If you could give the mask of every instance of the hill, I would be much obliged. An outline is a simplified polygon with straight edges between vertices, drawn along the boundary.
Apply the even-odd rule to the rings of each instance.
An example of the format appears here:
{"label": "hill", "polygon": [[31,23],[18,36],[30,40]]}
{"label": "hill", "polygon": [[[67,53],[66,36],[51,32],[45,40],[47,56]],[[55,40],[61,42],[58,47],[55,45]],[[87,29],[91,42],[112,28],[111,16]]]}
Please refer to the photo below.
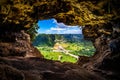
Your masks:
{"label": "hill", "polygon": [[52,46],[57,42],[79,42],[83,40],[83,35],[81,34],[39,34],[35,39],[33,42],[33,45],[36,46],[45,45]]}

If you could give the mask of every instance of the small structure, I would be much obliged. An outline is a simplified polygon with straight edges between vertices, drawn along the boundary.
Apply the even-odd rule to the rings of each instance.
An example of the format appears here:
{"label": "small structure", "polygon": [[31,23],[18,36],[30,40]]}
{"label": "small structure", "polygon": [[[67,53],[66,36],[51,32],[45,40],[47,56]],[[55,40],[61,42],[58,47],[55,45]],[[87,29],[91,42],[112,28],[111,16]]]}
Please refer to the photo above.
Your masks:
{"label": "small structure", "polygon": [[56,43],[53,48],[55,50],[66,50],[58,43]]}

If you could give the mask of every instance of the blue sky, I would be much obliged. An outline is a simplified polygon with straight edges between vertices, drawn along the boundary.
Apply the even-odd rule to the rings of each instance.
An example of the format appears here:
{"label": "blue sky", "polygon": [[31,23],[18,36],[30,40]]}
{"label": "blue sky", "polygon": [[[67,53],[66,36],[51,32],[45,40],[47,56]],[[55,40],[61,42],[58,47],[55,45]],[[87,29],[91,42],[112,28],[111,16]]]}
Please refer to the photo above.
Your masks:
{"label": "blue sky", "polygon": [[41,28],[38,29],[38,33],[51,34],[82,34],[82,30],[81,27],[75,26],[70,26],[66,25],[63,23],[58,23],[57,20],[53,19],[50,19],[46,20],[39,20],[38,22],[38,26]]}

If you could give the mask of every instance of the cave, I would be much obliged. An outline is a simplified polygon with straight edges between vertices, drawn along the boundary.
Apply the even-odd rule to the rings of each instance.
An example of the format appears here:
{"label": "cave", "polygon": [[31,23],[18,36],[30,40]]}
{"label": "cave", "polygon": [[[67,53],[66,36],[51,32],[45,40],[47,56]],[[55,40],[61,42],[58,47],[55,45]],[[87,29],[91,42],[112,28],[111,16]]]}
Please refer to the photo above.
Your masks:
{"label": "cave", "polygon": [[[120,62],[119,64],[120,56],[120,21],[120,6],[119,0],[104,0],[106,1],[100,0],[55,0],[22,0],[1,0],[0,3],[0,80],[120,80]],[[44,59],[40,52],[32,45],[31,40],[31,34],[26,31],[29,31],[38,21],[39,20],[49,19],[51,18],[55,18],[58,22],[62,22],[66,24],[67,25],[73,26],[77,24],[81,26],[82,26],[84,37],[87,40],[91,40],[96,50],[94,55],[90,57],[85,56],[81,56],[76,64],[64,62],[64,63],[57,61],[48,60]]]}

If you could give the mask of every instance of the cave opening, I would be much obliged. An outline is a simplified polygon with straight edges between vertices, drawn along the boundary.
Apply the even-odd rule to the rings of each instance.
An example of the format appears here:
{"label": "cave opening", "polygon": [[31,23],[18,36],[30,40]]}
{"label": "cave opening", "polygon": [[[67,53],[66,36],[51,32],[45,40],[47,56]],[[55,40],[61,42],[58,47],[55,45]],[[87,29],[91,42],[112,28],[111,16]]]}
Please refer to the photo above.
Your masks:
{"label": "cave opening", "polygon": [[95,51],[95,49],[92,42],[84,39],[84,35],[82,33],[82,27],[77,25],[73,26],[70,26],[65,24],[61,22],[57,22],[57,20],[53,18],[52,19],[44,20],[39,20],[37,24],[38,24],[39,29],[37,31],[38,33],[33,42],[33,44],[41,53],[44,57],[45,59],[54,60],[62,62],[70,62],[75,63],[79,60],[79,56],[85,56],[89,57],[93,55],[94,55]]}

